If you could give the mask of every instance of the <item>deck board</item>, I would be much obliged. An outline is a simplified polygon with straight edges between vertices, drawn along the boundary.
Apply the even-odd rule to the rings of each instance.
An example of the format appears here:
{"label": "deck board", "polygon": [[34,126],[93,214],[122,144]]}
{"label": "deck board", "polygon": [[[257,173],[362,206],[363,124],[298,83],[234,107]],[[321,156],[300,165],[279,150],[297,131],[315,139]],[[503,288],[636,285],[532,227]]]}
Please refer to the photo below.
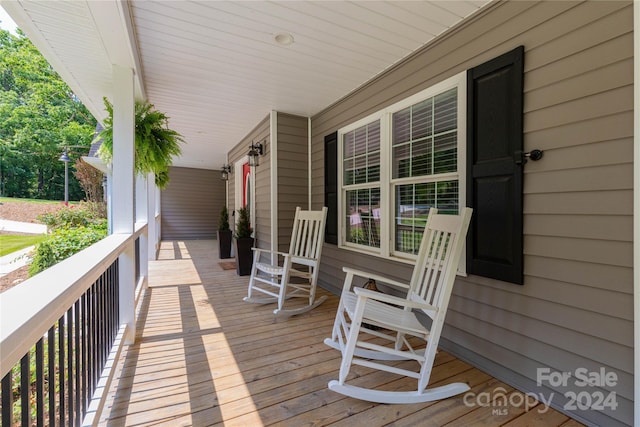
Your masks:
{"label": "deck board", "polygon": [[[321,289],[318,294],[330,297],[323,304],[310,312],[288,319],[275,321],[272,311],[275,306],[244,303],[241,298],[246,295],[248,277],[237,277],[235,270],[224,270],[220,265],[215,241],[162,242],[158,260],[149,263],[149,286],[140,309],[136,342],[123,351],[100,425],[105,426],[213,426],[312,426],[457,425],[559,426],[568,421],[568,417],[552,409],[544,412],[509,406],[505,414],[492,413],[492,408],[464,404],[463,395],[436,402],[406,405],[381,405],[345,397],[327,389],[328,381],[337,378],[340,361],[340,353],[322,344],[323,339],[329,336],[339,298]],[[492,392],[501,386],[509,393],[520,393],[442,350],[437,355],[431,381],[435,384],[457,381],[468,382],[475,393]],[[356,366],[352,370],[355,384],[392,390],[405,390],[415,385],[414,381]]]}

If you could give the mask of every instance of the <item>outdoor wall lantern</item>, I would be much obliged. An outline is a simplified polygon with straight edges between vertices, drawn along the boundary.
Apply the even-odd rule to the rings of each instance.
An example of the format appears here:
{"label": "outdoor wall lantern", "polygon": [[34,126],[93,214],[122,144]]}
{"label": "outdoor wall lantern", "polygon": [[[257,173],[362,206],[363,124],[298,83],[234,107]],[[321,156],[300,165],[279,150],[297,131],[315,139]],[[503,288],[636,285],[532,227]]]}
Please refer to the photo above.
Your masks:
{"label": "outdoor wall lantern", "polygon": [[261,143],[252,143],[250,147],[250,149],[247,155],[248,157],[249,166],[254,167],[259,165],[259,156],[263,155],[264,153],[263,148],[263,144]]}
{"label": "outdoor wall lantern", "polygon": [[228,181],[229,179],[229,175],[232,171],[232,168],[230,164],[225,164],[222,166],[221,173],[221,179],[225,181]]}

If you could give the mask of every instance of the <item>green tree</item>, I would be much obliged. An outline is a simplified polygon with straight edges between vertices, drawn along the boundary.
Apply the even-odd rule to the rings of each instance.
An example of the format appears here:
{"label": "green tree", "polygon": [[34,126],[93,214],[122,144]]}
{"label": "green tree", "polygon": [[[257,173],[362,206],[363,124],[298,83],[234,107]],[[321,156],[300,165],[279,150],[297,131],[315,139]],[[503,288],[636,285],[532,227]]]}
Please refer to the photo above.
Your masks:
{"label": "green tree", "polygon": [[[64,194],[64,163],[58,160],[64,149],[70,147],[69,155],[73,160],[87,153],[93,136],[96,122],[88,111],[25,35],[18,30],[17,36],[0,29],[0,195],[12,197],[25,197],[61,200]],[[73,200],[83,199],[83,192],[73,174],[73,161],[69,165],[69,197]]]}

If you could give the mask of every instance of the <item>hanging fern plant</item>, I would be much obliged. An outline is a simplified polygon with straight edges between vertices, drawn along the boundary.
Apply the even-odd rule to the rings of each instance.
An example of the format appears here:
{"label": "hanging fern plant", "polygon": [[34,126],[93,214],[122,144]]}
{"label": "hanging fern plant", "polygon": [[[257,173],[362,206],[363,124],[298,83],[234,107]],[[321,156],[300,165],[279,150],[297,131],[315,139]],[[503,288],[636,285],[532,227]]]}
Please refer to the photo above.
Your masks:
{"label": "hanging fern plant", "polygon": [[[155,176],[155,183],[160,189],[164,189],[169,181],[168,173],[173,157],[181,154],[180,144],[184,142],[182,136],[177,132],[168,128],[168,118],[165,114],[154,109],[154,105],[147,102],[136,101],[135,108],[135,168],[136,172],[144,175],[153,172]],[[97,154],[107,163],[111,163],[113,151],[113,105],[104,97],[105,107],[109,115],[104,121],[104,130],[99,133],[96,139],[104,140]]]}

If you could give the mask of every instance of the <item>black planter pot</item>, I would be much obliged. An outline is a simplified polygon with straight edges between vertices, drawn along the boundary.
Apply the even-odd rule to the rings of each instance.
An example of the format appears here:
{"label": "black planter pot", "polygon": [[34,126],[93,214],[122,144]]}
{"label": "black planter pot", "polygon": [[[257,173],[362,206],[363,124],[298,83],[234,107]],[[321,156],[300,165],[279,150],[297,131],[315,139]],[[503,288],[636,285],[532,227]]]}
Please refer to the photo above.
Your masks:
{"label": "black planter pot", "polygon": [[245,238],[235,238],[236,248],[236,262],[237,274],[240,276],[249,275],[251,272],[253,261],[253,253],[252,248],[254,244],[254,238],[250,237]]}
{"label": "black planter pot", "polygon": [[219,258],[222,259],[231,258],[232,230],[219,230],[218,232],[219,254]]}

